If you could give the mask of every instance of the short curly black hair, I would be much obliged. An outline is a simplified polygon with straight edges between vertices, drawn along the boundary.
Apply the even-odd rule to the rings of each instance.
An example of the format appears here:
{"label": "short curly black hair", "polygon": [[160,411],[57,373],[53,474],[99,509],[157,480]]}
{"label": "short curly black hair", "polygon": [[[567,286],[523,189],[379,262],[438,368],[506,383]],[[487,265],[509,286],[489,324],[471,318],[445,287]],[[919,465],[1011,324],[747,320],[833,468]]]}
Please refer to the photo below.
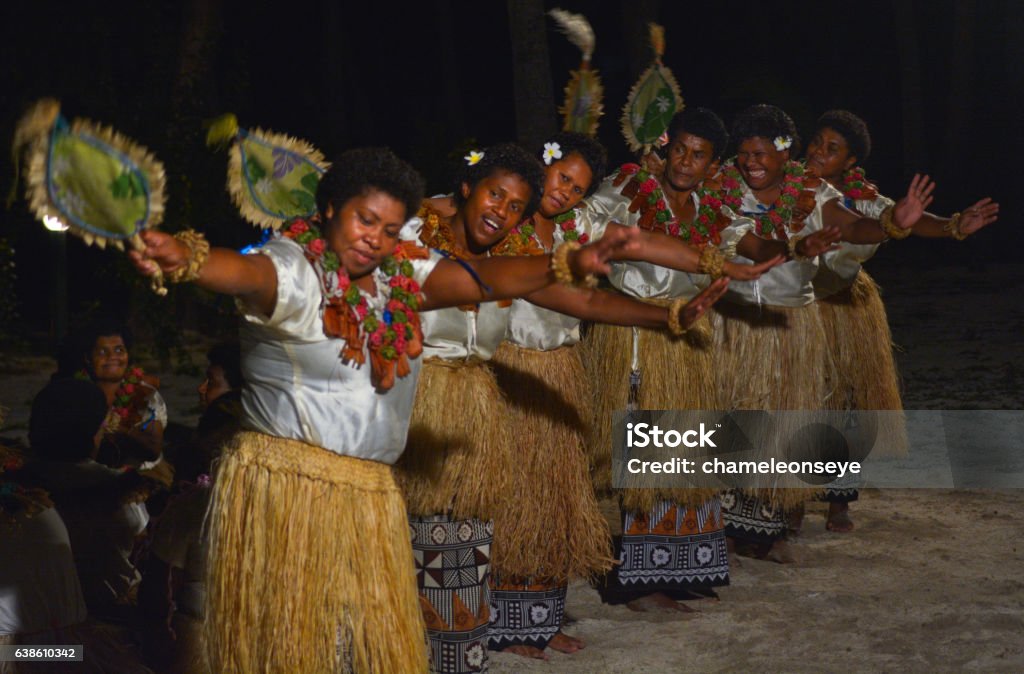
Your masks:
{"label": "short curly black hair", "polygon": [[[562,159],[567,158],[574,153],[579,154],[591,170],[593,176],[585,196],[590,196],[597,190],[607,171],[607,152],[604,146],[594,138],[578,132],[563,131],[555,134],[545,141],[545,143],[557,143],[562,153]],[[537,155],[543,161],[544,146]]]}
{"label": "short curly black hair", "polygon": [[531,189],[531,194],[522,216],[524,219],[532,215],[538,208],[543,194],[545,175],[542,163],[519,145],[512,143],[499,143],[486,148],[483,152],[484,157],[474,164],[463,163],[456,177],[453,190],[456,204],[460,206],[465,202],[460,186],[465,183],[472,189],[482,180],[499,171],[507,172],[518,176],[524,180]]}
{"label": "short curly black hair", "polygon": [[688,133],[712,143],[713,153],[713,159],[720,160],[727,150],[729,135],[724,122],[718,115],[709,109],[700,107],[692,108],[688,107],[674,115],[669,125],[668,136],[670,144],[680,133]]}
{"label": "short curly black hair", "polygon": [[856,158],[859,163],[866,162],[871,152],[871,139],[867,124],[862,118],[847,110],[831,110],[824,113],[817,121],[815,127],[815,135],[824,128],[830,128],[843,136],[849,146],[850,154]]}
{"label": "short curly black hair", "polygon": [[398,157],[388,148],[372,147],[346,150],[333,159],[331,168],[322,176],[316,194],[316,204],[321,215],[325,216],[328,205],[339,207],[354,197],[364,195],[371,191],[382,191],[405,205],[407,219],[419,210],[424,194],[424,179],[410,164]]}
{"label": "short curly black hair", "polygon": [[792,144],[789,149],[791,157],[795,157],[799,154],[801,143],[795,124],[790,116],[778,107],[766,104],[760,104],[749,107],[735,118],[732,129],[733,142],[737,148],[742,142],[751,138],[759,137],[771,141],[780,136],[792,138]]}

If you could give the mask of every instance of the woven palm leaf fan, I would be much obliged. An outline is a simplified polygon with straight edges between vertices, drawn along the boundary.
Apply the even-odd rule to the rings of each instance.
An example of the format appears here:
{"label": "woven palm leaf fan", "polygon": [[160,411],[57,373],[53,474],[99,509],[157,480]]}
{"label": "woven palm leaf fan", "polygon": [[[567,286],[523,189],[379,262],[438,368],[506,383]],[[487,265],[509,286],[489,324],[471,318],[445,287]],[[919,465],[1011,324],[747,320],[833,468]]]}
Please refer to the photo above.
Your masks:
{"label": "woven palm leaf fan", "polygon": [[306,141],[260,128],[241,129],[235,116],[229,114],[221,117],[211,123],[207,135],[207,144],[213,146],[230,144],[227,189],[233,201],[244,218],[258,227],[277,229],[292,218],[313,216],[317,210],[315,196],[320,179],[330,165],[319,150]]}
{"label": "woven palm leaf fan", "polygon": [[650,27],[651,42],[656,56],[654,62],[640,77],[633,87],[624,106],[621,121],[622,132],[631,151],[647,153],[666,131],[674,114],[682,110],[684,106],[679,86],[670,70],[662,64],[661,59],[665,49],[664,28],[651,22]]}
{"label": "woven palm leaf fan", "polygon": [[553,8],[549,13],[572,44],[578,47],[582,53],[582,59],[579,69],[570,72],[570,80],[565,89],[565,100],[558,112],[564,116],[563,130],[579,132],[591,136],[596,135],[600,118],[603,114],[603,89],[598,72],[591,68],[591,59],[596,41],[594,32],[590,24],[584,16]]}
{"label": "woven palm leaf fan", "polygon": [[[55,221],[90,244],[102,248],[111,245],[123,251],[125,242],[138,251],[145,247],[139,235],[142,230],[157,226],[163,218],[165,201],[165,175],[163,165],[145,148],[111,128],[82,119],[67,120],[60,112],[60,103],[54,99],[42,99],[32,106],[17,124],[12,150],[16,163],[23,149],[26,169],[26,197],[33,212],[44,224]],[[153,289],[161,295],[166,294],[160,274],[152,278]]]}

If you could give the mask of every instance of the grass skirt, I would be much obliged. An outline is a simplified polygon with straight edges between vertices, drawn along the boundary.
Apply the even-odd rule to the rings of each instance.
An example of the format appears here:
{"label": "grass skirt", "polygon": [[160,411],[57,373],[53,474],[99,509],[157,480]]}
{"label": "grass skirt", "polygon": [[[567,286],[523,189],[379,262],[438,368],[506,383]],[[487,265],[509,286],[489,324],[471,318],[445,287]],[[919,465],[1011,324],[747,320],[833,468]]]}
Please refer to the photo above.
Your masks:
{"label": "grass skirt", "polygon": [[591,417],[586,375],[576,346],[544,351],[525,349],[506,342],[497,350],[492,364],[500,388],[507,398],[506,420],[514,431],[514,465],[507,467],[515,480],[501,510],[495,514],[494,571],[498,575],[560,580],[590,576],[607,571],[613,564],[610,529],[599,508],[590,478],[585,429]]}
{"label": "grass skirt", "polygon": [[471,519],[494,520],[514,490],[513,477],[508,469],[514,463],[511,430],[505,419],[505,404],[491,370],[483,360],[453,361],[432,358],[424,361],[412,414],[406,450],[395,466],[399,484],[405,495],[410,513],[419,517],[445,513],[455,520]]}
{"label": "grass skirt", "polygon": [[355,672],[421,672],[427,669],[425,630],[417,596],[405,506],[387,464],[341,456],[306,443],[243,431],[226,446],[216,473],[209,516],[210,536],[206,642],[212,672],[332,672],[341,669],[343,657]]}
{"label": "grass skirt", "polygon": [[[678,339],[663,331],[638,328],[641,378],[636,409],[666,410],[679,409],[712,410],[717,408],[707,321],[702,318],[697,327]],[[630,376],[633,346],[633,328],[600,324],[594,324],[589,332],[584,347],[583,359],[594,394],[592,433],[589,445],[593,456],[595,489],[603,496],[611,493],[611,460],[613,412],[627,409],[630,392]],[[623,489],[620,496],[624,510],[637,513],[650,512],[660,501],[670,500],[688,507],[698,507],[715,495],[714,489]],[[679,457],[685,457],[686,447],[679,447]]]}
{"label": "grass skirt", "polygon": [[[816,302],[836,367],[835,395],[830,398],[830,408],[837,409],[903,411],[900,393],[900,381],[893,356],[892,339],[884,306],[876,283],[863,269],[857,276],[852,287]],[[907,436],[902,414],[885,414],[880,417],[879,441],[872,450],[872,456],[882,458],[901,457],[907,454]]]}
{"label": "grass skirt", "polygon": [[[719,404],[725,410],[799,410],[808,411],[828,409],[836,370],[819,313],[812,305],[798,308],[720,303],[710,311],[714,329],[716,378]],[[787,510],[823,493],[821,488],[806,487],[790,476],[765,476],[765,484],[760,488],[747,491],[774,507]],[[795,430],[779,426],[778,437],[789,437]],[[771,452],[765,452],[764,459],[769,459]]]}

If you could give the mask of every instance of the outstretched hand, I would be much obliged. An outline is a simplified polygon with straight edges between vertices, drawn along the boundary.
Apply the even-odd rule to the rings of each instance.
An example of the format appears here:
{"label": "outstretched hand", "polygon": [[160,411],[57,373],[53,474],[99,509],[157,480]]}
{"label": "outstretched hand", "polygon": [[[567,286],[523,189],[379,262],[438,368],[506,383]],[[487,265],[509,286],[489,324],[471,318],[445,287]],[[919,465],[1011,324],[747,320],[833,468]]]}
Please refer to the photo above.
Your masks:
{"label": "outstretched hand", "polygon": [[723,271],[729,278],[740,281],[750,281],[757,280],[760,276],[771,268],[784,263],[787,259],[782,255],[778,255],[768,260],[757,264],[749,264],[737,263],[726,261],[723,266]]}
{"label": "outstretched hand", "polygon": [[926,175],[916,174],[911,182],[906,195],[896,203],[893,212],[893,222],[902,229],[910,229],[921,217],[934,198],[932,194],[935,188],[935,183]]}
{"label": "outstretched hand", "polygon": [[984,227],[998,220],[999,204],[994,202],[988,197],[980,200],[962,212],[959,223],[961,232],[966,235],[972,234]]}
{"label": "outstretched hand", "polygon": [[839,227],[834,226],[826,227],[803,238],[798,245],[800,254],[809,257],[816,257],[824,253],[838,248],[837,244],[841,238],[841,231]]}
{"label": "outstretched hand", "polygon": [[607,275],[610,271],[609,261],[616,259],[628,259],[640,251],[640,232],[635,228],[616,227],[607,229],[603,236],[597,241],[569,254],[568,261],[571,269],[577,278],[583,278],[590,274]]}
{"label": "outstretched hand", "polygon": [[167,233],[154,230],[145,230],[139,234],[146,247],[142,250],[130,250],[128,255],[139,273],[145,276],[153,276],[159,271],[168,273],[188,265],[190,252],[188,246]]}
{"label": "outstretched hand", "polygon": [[729,279],[724,277],[716,280],[690,300],[683,308],[680,315],[680,326],[684,329],[689,328],[701,318],[711,306],[724,295],[728,287]]}

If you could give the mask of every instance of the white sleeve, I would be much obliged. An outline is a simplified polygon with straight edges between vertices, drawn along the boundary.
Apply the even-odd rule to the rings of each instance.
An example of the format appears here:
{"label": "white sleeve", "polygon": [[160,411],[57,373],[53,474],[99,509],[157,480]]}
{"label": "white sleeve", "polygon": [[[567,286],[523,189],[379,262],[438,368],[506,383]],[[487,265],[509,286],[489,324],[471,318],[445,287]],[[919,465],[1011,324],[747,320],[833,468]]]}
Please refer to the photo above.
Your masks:
{"label": "white sleeve", "polygon": [[246,321],[269,328],[275,328],[286,333],[299,333],[319,315],[321,300],[320,282],[313,267],[306,258],[300,245],[284,237],[271,241],[252,253],[266,255],[273,263],[277,276],[277,293],[273,314],[267,317],[239,300],[235,303]]}

